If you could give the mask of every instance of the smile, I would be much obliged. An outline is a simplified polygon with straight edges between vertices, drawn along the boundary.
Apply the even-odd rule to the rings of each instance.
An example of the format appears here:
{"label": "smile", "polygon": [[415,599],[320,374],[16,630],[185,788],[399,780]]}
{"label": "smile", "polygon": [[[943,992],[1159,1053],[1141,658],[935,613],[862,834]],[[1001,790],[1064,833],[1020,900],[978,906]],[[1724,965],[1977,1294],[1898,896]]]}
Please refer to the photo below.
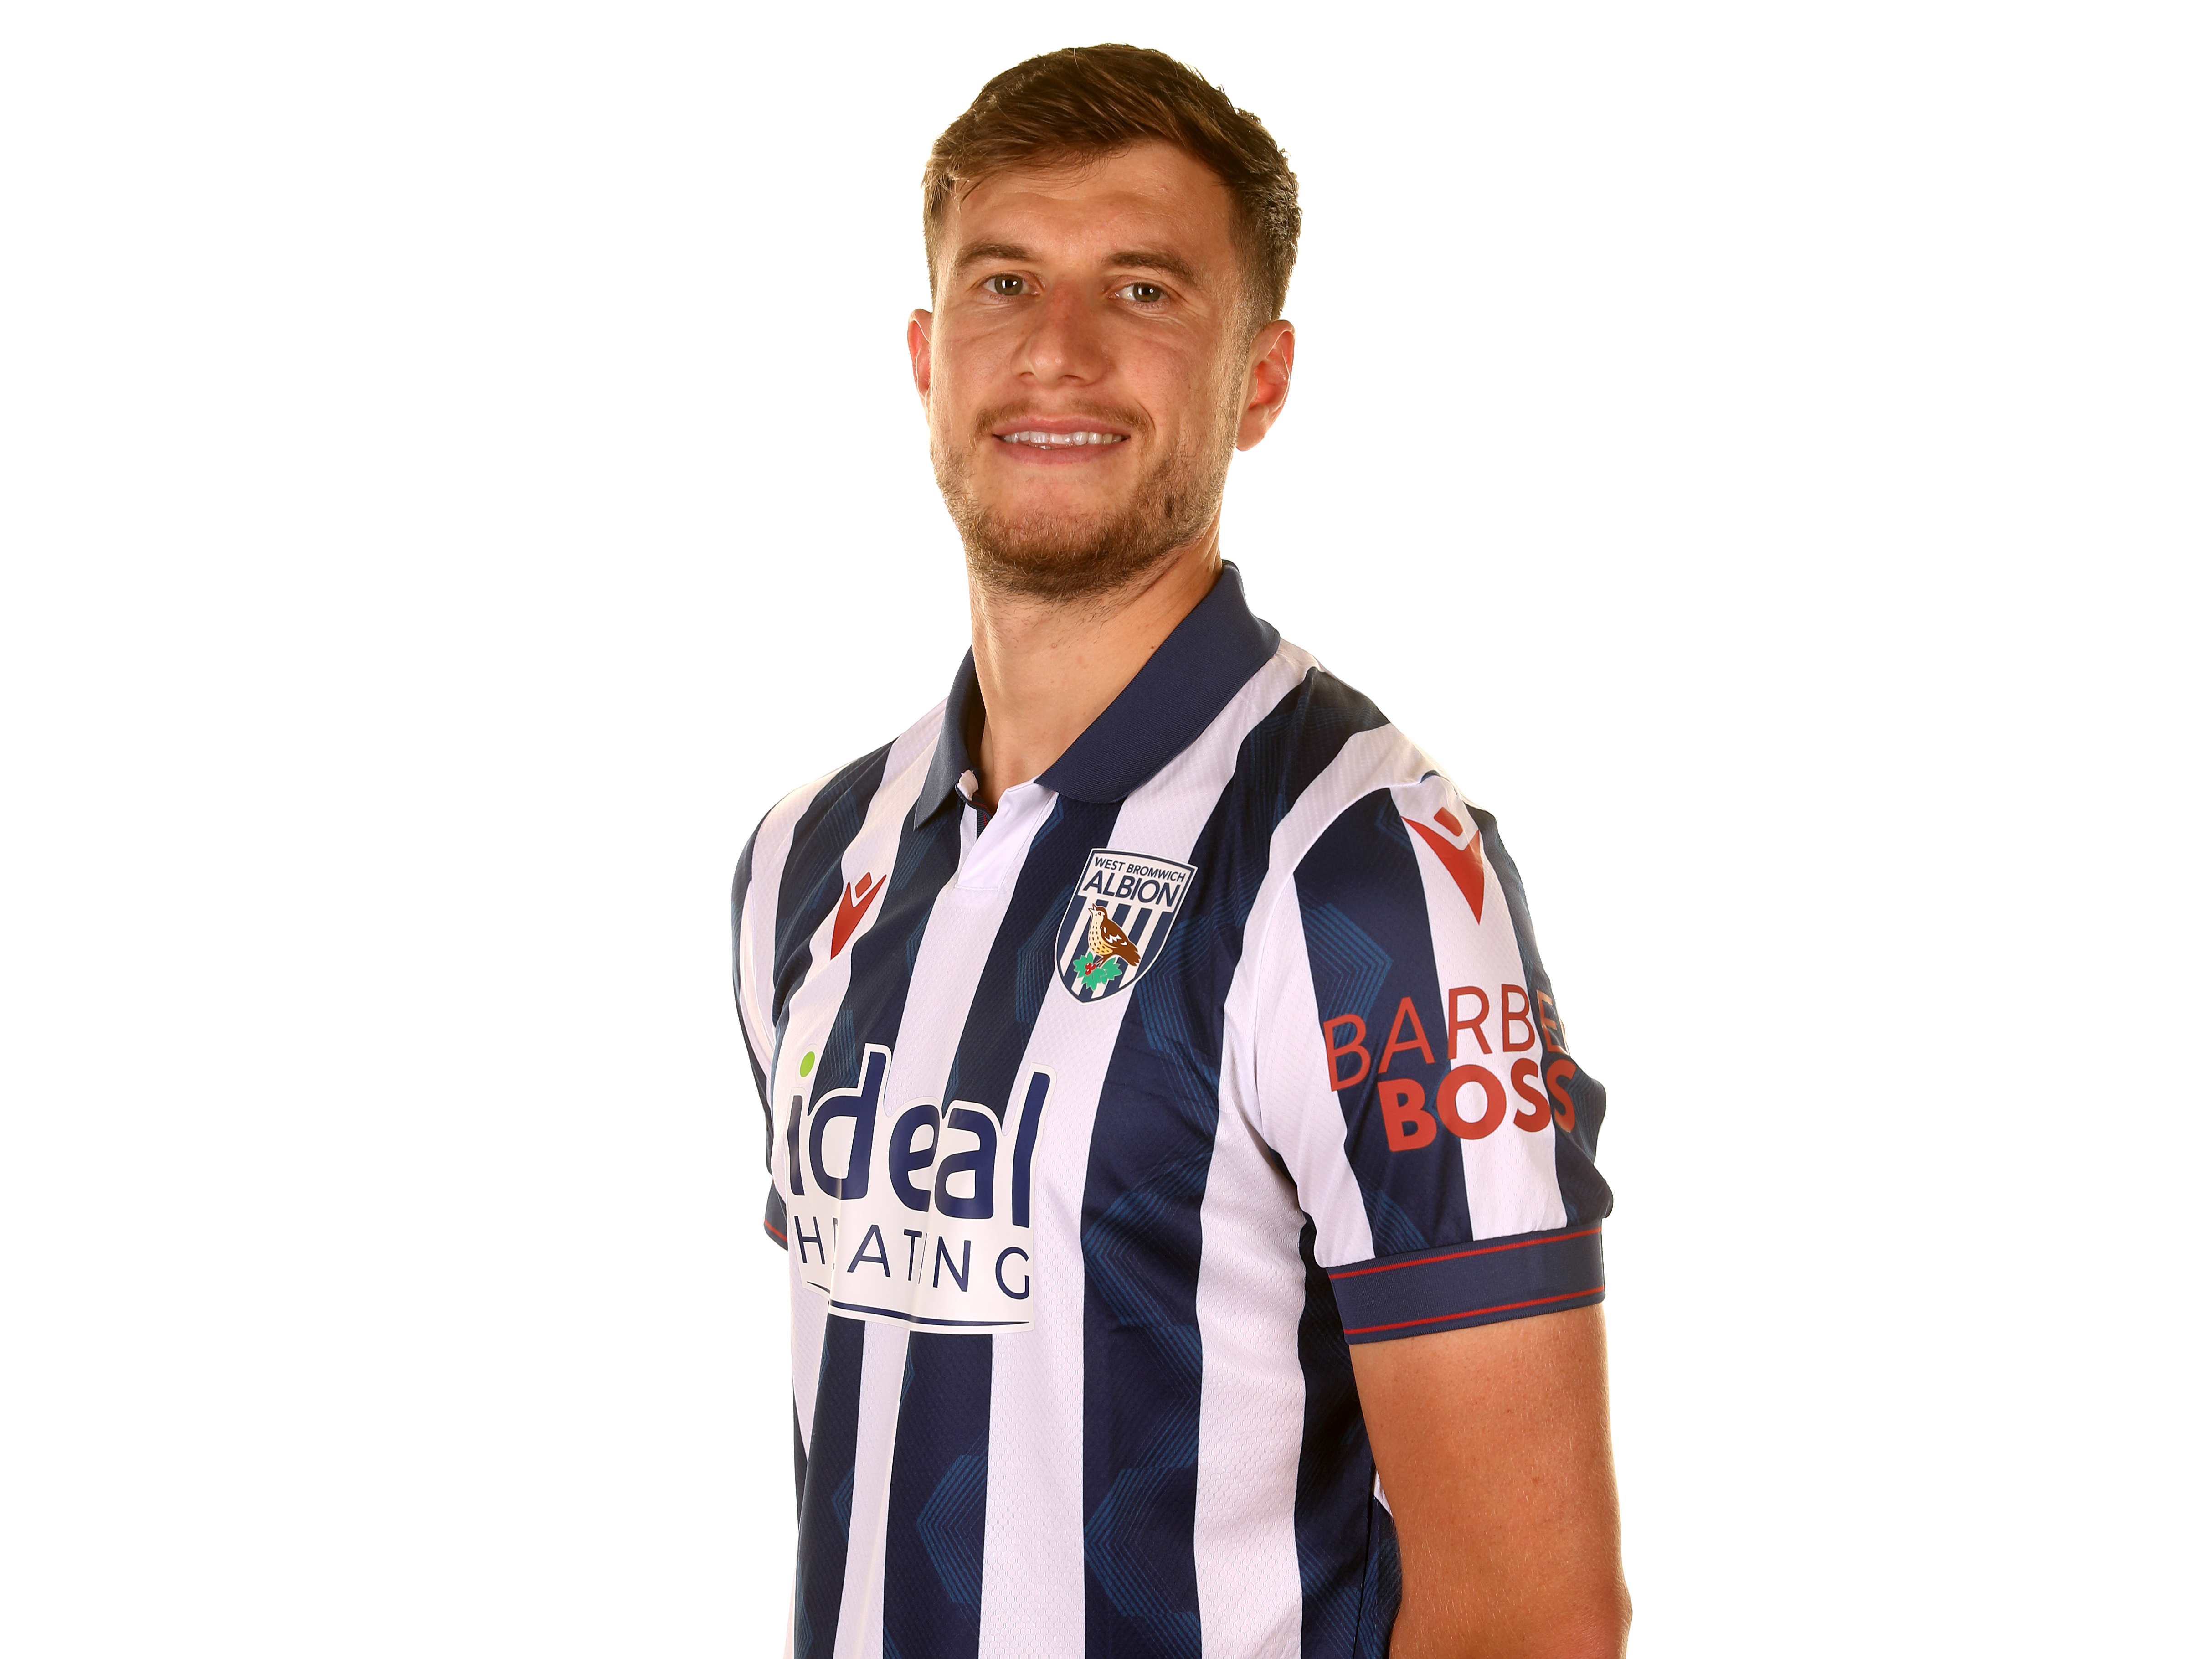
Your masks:
{"label": "smile", "polygon": [[1112,444],[1126,441],[1126,434],[1094,430],[1056,433],[1036,430],[1024,430],[996,434],[1000,442],[1054,447]]}

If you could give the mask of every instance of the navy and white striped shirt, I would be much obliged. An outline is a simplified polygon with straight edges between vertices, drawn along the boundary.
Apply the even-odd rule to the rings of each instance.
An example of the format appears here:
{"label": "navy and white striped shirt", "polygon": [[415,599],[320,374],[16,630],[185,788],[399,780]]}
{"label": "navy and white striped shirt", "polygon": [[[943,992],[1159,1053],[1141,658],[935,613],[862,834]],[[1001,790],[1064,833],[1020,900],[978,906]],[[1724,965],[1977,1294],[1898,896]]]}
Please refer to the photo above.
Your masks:
{"label": "navy and white striped shirt", "polygon": [[1250,613],[1233,566],[1066,754],[985,815],[972,804],[973,659],[947,699],[895,741],[789,796],[768,814],[739,860],[732,894],[737,1002],[769,1126],[769,1232],[790,1252],[799,1550],[788,1650],[804,1659],[1186,1659],[1384,1655],[1398,1600],[1396,1539],[1361,1419],[1347,1346],[1583,1306],[1603,1297],[1599,1227],[1611,1196],[1591,1162],[1605,1095],[1569,1052],[1514,870],[1493,826],[1369,702]]}

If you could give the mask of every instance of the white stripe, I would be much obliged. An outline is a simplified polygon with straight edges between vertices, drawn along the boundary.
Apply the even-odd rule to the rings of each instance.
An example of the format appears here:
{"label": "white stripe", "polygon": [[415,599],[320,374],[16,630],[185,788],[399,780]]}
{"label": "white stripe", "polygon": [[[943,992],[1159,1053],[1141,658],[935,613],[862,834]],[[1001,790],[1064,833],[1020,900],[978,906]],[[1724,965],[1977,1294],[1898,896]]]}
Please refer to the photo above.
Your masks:
{"label": "white stripe", "polygon": [[899,1327],[870,1321],[865,1326],[849,1536],[834,1659],[882,1659],[883,1565],[891,1469],[908,1348],[908,1333]]}
{"label": "white stripe", "polygon": [[[1100,1088],[1131,998],[1079,1001],[1058,984],[1048,987],[1018,1076],[1043,1067],[1067,1083],[1048,1108],[1034,1161],[1033,1324],[1028,1331],[995,1335],[979,1659],[1035,1659],[1038,1654],[1079,1651],[1085,1626],[1084,1471],[1085,1277],[1079,1229]],[[1243,738],[1301,678],[1309,659],[1286,650],[1261,667],[1194,741],[1125,803],[1112,829],[1109,845],[1184,862],[1234,775]]]}
{"label": "white stripe", "polygon": [[[822,1355],[826,1336],[827,1307],[817,1295],[803,1294],[795,1255],[787,1250],[787,1279],[791,1312],[791,1342],[794,1409],[803,1446],[811,1451]],[[795,1625],[797,1576],[794,1570],[787,1620],[786,1659],[792,1659],[795,1638]]]}
{"label": "white stripe", "polygon": [[[1436,854],[1418,836],[1410,836],[1423,884],[1438,978],[1437,1006],[1443,1011],[1448,1030],[1431,1034],[1439,1058],[1480,1066],[1498,1079],[1506,1091],[1506,1116],[1498,1129],[1480,1139],[1458,1141],[1474,1240],[1562,1227],[1567,1220],[1558,1182],[1553,1128],[1547,1106],[1541,1125],[1532,1131],[1517,1127],[1514,1118],[1530,1105],[1511,1085],[1511,1073],[1518,1060],[1543,1063],[1533,994],[1526,986],[1523,960],[1504,893],[1476,835],[1472,844],[1483,866],[1485,902],[1480,923]],[[1440,806],[1473,831],[1472,813],[1449,781],[1438,775],[1395,790],[1399,811],[1410,823],[1430,823]],[[1486,1054],[1472,1033],[1463,1033],[1455,1055],[1449,1049],[1449,991],[1456,986],[1474,986],[1488,998],[1492,1008],[1483,1032],[1492,1050]],[[1507,1049],[1502,987],[1516,985],[1527,1003],[1526,1050]],[[1480,1091],[1469,1086],[1464,1109],[1470,1116],[1481,1114]],[[1544,1091],[1540,1073],[1533,1087]]]}
{"label": "white stripe", "polygon": [[1306,1393],[1297,1337],[1304,1303],[1304,1277],[1297,1245],[1303,1221],[1292,1188],[1272,1162],[1249,1115],[1224,1105],[1200,1214],[1204,1241],[1195,1304],[1203,1353],[1194,1517],[1194,1560],[1203,1653],[1243,1659],[1297,1659],[1302,1639],[1303,1593],[1296,1548],[1295,1506]]}

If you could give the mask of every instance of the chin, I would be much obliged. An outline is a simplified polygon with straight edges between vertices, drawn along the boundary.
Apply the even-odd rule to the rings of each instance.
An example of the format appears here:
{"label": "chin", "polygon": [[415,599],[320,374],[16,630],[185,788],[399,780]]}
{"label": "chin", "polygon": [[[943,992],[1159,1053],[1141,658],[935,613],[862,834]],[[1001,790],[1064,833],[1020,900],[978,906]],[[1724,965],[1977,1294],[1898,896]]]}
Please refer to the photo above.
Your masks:
{"label": "chin", "polygon": [[970,574],[981,586],[1002,593],[1060,601],[1109,594],[1140,581],[1202,532],[1218,507],[1230,451],[1224,444],[1220,456],[1170,455],[1144,470],[1142,477],[1107,479],[1086,466],[1010,478],[999,467],[969,466],[967,454],[950,468],[939,459],[939,485],[965,546]]}
{"label": "chin", "polygon": [[1054,537],[1102,533],[1109,526],[1129,517],[1134,506],[1133,491],[1055,485],[984,493],[975,505],[982,515],[1017,533]]}

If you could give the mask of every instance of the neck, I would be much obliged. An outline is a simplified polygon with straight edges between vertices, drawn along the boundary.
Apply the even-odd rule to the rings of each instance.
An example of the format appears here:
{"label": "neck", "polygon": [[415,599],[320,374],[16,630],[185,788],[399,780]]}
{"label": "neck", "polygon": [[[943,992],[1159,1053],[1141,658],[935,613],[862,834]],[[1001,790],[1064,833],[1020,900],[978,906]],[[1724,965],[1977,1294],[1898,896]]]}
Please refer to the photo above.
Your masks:
{"label": "neck", "polygon": [[1005,789],[1038,776],[1104,711],[1176,626],[1211,590],[1221,570],[1218,516],[1201,534],[1125,588],[1081,601],[1054,601],[983,591],[970,579],[970,606],[975,670],[986,718],[975,755],[982,803],[994,811]]}

